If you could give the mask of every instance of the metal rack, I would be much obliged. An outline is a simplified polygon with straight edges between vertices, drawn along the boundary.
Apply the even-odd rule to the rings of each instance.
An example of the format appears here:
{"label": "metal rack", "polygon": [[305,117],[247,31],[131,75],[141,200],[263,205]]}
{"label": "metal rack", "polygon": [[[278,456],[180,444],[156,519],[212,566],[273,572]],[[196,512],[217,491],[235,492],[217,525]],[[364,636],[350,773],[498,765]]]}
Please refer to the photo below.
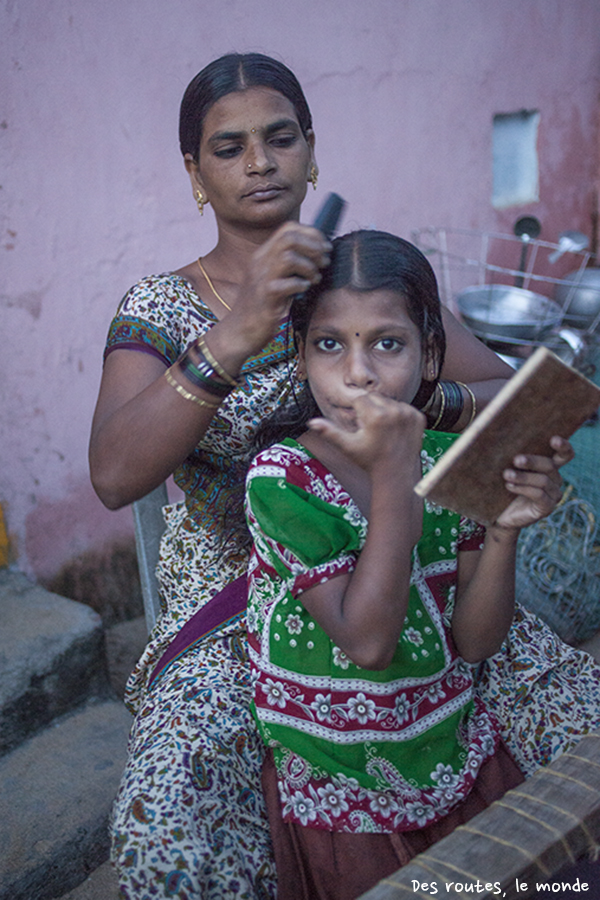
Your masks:
{"label": "metal rack", "polygon": [[[564,245],[543,240],[493,232],[437,227],[427,227],[413,231],[413,241],[429,259],[436,273],[442,302],[460,317],[460,311],[457,300],[467,289],[492,285],[519,286],[522,290],[531,291],[540,298],[538,305],[538,326],[533,333],[525,338],[513,335],[510,339],[491,335],[468,324],[477,335],[516,367],[540,344],[548,346],[569,363],[587,374],[591,372],[591,359],[600,343],[600,307],[596,316],[579,321],[577,316],[570,314],[572,302],[580,280],[595,256],[587,250],[565,251]],[[559,315],[548,318],[544,310],[554,311],[559,306]],[[493,298],[490,290],[489,307],[493,313]]]}

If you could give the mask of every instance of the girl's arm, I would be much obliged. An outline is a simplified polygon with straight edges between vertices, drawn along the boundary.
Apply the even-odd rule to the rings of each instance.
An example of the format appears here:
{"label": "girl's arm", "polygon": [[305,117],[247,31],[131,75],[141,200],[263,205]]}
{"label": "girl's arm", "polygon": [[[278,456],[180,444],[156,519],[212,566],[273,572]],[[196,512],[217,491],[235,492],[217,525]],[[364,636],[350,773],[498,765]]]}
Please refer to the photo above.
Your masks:
{"label": "girl's arm", "polygon": [[[407,611],[413,547],[420,537],[422,525],[422,502],[414,492],[414,486],[421,476],[420,455],[424,417],[411,407],[372,394],[358,398],[356,406],[359,428],[357,432],[343,432],[324,420],[315,420],[313,428],[338,446],[344,453],[369,473],[371,485],[368,535],[353,573],[337,577],[309,589],[301,595],[301,602],[334,642],[359,666],[369,669],[383,669],[389,665],[397,646]],[[306,441],[311,451],[319,447]]]}
{"label": "girl's arm", "polygon": [[[165,366],[157,359],[144,353],[123,349],[113,351],[106,361],[92,427],[89,454],[92,481],[97,494],[107,507],[116,509],[141,497],[164,481],[195,447],[206,431],[215,412],[215,397],[189,384],[188,391],[213,406],[202,406],[183,397],[164,379]],[[288,222],[254,253],[248,277],[232,310],[210,329],[205,341],[210,351],[226,372],[235,378],[248,357],[259,351],[272,338],[288,311],[292,295],[306,289],[320,278],[320,268],[327,263],[329,244],[316,229]]]}
{"label": "girl's arm", "polygon": [[561,481],[558,468],[573,457],[571,445],[561,437],[552,437],[551,446],[555,451],[553,457],[519,455],[514,459],[514,468],[503,472],[507,489],[518,496],[487,531],[483,551],[459,554],[457,596],[452,622],[453,637],[459,653],[468,662],[476,663],[496,653],[504,640],[512,622],[514,611],[516,550],[520,529],[546,516],[555,508],[561,497]]}

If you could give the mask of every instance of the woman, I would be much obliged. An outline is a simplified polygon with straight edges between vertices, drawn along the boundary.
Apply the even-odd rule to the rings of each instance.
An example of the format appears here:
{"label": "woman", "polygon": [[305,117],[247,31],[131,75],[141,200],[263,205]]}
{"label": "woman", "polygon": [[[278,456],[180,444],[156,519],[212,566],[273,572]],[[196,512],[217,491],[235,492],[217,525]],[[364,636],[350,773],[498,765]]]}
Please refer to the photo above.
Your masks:
{"label": "woman", "polygon": [[[93,486],[108,508],[118,508],[146,494],[173,472],[186,500],[165,510],[167,525],[158,569],[163,614],[128,685],[127,700],[136,717],[113,823],[113,859],[118,868],[122,897],[243,898],[275,896],[275,880],[269,835],[260,788],[261,746],[248,708],[251,696],[242,610],[236,579],[245,573],[247,553],[232,540],[229,513],[240,505],[247,459],[257,422],[279,404],[289,392],[292,351],[284,324],[292,296],[317,283],[328,260],[329,243],[318,231],[298,223],[308,181],[316,185],[315,141],[310,113],[298,81],[284,65],[258,54],[226,56],[208,65],[189,85],[181,106],[180,141],[186,167],[200,212],[210,202],[218,224],[218,242],[209,254],[176,272],[144,279],[127,294],[110,329],[104,371],[91,436],[90,461]],[[511,373],[505,365],[446,313],[448,350],[442,375],[469,383],[435,392],[427,404],[433,423],[459,431]],[[181,645],[171,643],[186,622],[216,594],[224,603]],[[172,658],[168,667],[156,667],[166,650]],[[423,399],[431,396],[431,385],[424,384]]]}

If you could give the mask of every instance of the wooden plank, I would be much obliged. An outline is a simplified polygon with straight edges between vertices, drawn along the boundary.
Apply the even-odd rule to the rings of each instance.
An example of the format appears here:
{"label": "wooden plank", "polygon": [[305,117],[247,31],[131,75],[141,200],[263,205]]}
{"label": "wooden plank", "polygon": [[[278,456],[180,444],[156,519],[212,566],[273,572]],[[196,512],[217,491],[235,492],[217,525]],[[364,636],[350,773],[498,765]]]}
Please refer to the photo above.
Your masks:
{"label": "wooden plank", "polygon": [[561,361],[546,348],[540,347],[493,399],[480,415],[415,487],[416,492],[434,503],[465,515],[485,525],[491,525],[515,497],[506,490],[502,474],[517,453],[548,454],[549,440],[555,434],[567,438],[595,412],[600,404],[600,388]]}
{"label": "wooden plank", "polygon": [[[538,772],[487,809],[363,895],[359,900],[405,900],[409,897],[481,898],[503,897],[509,900],[524,900],[528,897],[545,896],[546,892],[538,892],[537,883],[552,883],[552,876],[566,864],[581,858],[588,852],[597,850],[600,837],[600,731],[584,736],[575,748]],[[517,881],[528,888],[517,890]],[[466,891],[457,891],[457,884],[466,887]],[[431,892],[432,882],[437,887],[437,894]],[[582,892],[583,897],[593,897],[592,893]],[[549,896],[561,896],[555,892],[548,891]]]}

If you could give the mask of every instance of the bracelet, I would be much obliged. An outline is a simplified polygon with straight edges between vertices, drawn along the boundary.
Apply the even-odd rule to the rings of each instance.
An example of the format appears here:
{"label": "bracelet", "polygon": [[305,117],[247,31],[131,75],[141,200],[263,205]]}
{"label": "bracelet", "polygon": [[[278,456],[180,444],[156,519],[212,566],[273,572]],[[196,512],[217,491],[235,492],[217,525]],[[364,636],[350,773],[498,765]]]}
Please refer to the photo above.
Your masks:
{"label": "bracelet", "polygon": [[440,411],[435,421],[431,426],[431,430],[435,430],[439,424],[443,416],[445,408],[445,393],[442,388],[439,382],[436,386],[436,392],[439,388],[441,398],[441,402]]}
{"label": "bracelet", "polygon": [[464,398],[461,390],[457,383],[453,381],[444,381],[440,383],[440,388],[445,396],[446,400],[445,405],[445,411],[438,424],[438,429],[441,431],[449,432],[459,420],[464,408]]}
{"label": "bracelet", "polygon": [[439,381],[436,387],[436,392],[439,388],[440,400],[440,409],[435,422],[429,427],[433,430],[437,430],[449,432],[459,420],[464,408],[464,398],[461,390],[457,382],[449,381]]}
{"label": "bracelet", "polygon": [[211,409],[218,409],[221,404],[212,404],[189,392],[179,384],[171,374],[170,369],[166,369],[164,375],[168,383],[168,384],[175,388],[175,389],[184,399],[192,401],[198,404],[199,406]]}
{"label": "bracelet", "polygon": [[194,384],[204,390],[223,399],[231,392],[232,388],[228,385],[223,383],[215,371],[208,363],[202,354],[200,354],[200,363],[198,368],[193,362],[188,353],[178,359],[178,365],[183,375]]}
{"label": "bracelet", "polygon": [[202,353],[208,362],[224,380],[226,382],[234,388],[238,387],[238,381],[231,377],[218,362],[211,353],[205,342],[204,337],[202,336],[198,338],[197,343]]}
{"label": "bracelet", "polygon": [[465,427],[468,427],[473,421],[477,413],[477,409],[476,398],[471,388],[466,384],[461,382],[457,382],[458,385],[466,390],[470,397],[472,402],[472,408],[471,415],[469,421]]}

